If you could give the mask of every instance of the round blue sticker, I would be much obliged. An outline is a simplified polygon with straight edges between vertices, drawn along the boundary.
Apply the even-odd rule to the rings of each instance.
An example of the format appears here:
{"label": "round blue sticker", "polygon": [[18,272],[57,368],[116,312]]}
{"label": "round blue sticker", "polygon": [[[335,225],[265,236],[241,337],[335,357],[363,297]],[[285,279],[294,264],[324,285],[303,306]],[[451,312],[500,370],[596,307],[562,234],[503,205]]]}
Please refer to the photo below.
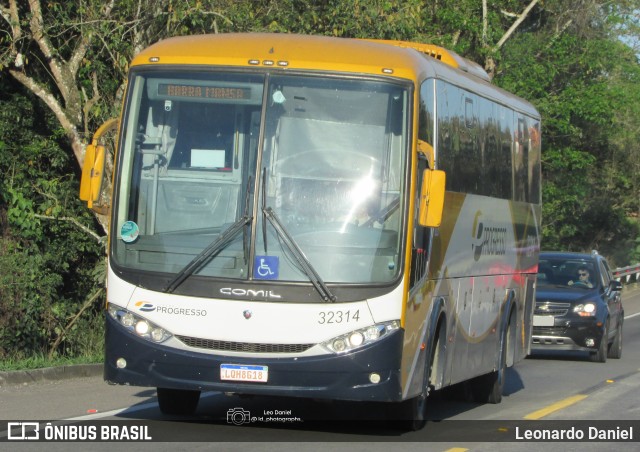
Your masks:
{"label": "round blue sticker", "polygon": [[135,222],[131,221],[126,221],[121,228],[121,237],[124,242],[128,243],[132,243],[138,238],[139,234],[139,227]]}

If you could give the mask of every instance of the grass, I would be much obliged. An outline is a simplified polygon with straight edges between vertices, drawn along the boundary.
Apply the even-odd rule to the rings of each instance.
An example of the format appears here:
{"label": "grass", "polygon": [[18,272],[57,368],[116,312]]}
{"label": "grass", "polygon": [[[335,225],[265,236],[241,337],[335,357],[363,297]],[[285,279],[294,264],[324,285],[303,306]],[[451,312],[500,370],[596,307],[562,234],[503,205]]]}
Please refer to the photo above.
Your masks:
{"label": "grass", "polygon": [[51,367],[69,366],[70,365],[100,363],[103,361],[103,357],[101,353],[100,355],[90,356],[92,355],[72,358],[64,357],[60,357],[49,359],[46,355],[29,357],[24,359],[12,359],[10,358],[0,361],[0,371],[9,371],[28,370]]}

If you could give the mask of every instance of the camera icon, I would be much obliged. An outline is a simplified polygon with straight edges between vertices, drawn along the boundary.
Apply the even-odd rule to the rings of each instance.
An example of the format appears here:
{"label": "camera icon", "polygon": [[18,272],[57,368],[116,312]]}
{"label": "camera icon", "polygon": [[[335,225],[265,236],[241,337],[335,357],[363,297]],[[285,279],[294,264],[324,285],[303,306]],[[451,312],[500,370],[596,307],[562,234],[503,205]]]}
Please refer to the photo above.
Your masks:
{"label": "camera icon", "polygon": [[238,407],[227,410],[227,423],[231,423],[235,425],[241,425],[250,422],[250,412],[239,407]]}

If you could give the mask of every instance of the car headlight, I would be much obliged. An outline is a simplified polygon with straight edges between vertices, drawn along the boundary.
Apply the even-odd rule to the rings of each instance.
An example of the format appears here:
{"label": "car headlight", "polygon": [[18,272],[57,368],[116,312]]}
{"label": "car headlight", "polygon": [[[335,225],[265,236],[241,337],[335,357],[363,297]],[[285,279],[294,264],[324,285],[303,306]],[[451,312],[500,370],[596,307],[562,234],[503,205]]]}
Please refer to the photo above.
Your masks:
{"label": "car headlight", "polygon": [[160,343],[165,341],[171,337],[171,333],[149,321],[131,312],[126,309],[109,302],[107,310],[109,316],[130,332],[142,338],[156,343]]}
{"label": "car headlight", "polygon": [[574,307],[573,311],[579,315],[579,316],[586,317],[595,316],[596,314],[596,307],[595,303],[589,302],[590,303],[579,304]]}
{"label": "car headlight", "polygon": [[359,329],[333,338],[320,344],[331,352],[339,354],[349,352],[374,342],[382,338],[391,332],[400,328],[400,322],[394,319],[394,321],[386,322]]}

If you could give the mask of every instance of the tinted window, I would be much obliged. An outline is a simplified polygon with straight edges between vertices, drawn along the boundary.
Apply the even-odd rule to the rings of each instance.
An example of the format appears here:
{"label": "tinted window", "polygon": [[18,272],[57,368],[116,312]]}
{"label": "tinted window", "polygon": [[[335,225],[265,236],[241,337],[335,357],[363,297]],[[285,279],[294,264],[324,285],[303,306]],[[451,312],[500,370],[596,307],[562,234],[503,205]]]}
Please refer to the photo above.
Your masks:
{"label": "tinted window", "polygon": [[580,287],[576,284],[580,279],[580,275],[587,272],[588,276],[587,279],[594,287],[602,284],[600,273],[597,264],[591,259],[587,259],[572,257],[563,258],[559,257],[549,258],[541,257],[539,262],[537,279],[539,286],[549,285],[554,286],[571,286]]}

